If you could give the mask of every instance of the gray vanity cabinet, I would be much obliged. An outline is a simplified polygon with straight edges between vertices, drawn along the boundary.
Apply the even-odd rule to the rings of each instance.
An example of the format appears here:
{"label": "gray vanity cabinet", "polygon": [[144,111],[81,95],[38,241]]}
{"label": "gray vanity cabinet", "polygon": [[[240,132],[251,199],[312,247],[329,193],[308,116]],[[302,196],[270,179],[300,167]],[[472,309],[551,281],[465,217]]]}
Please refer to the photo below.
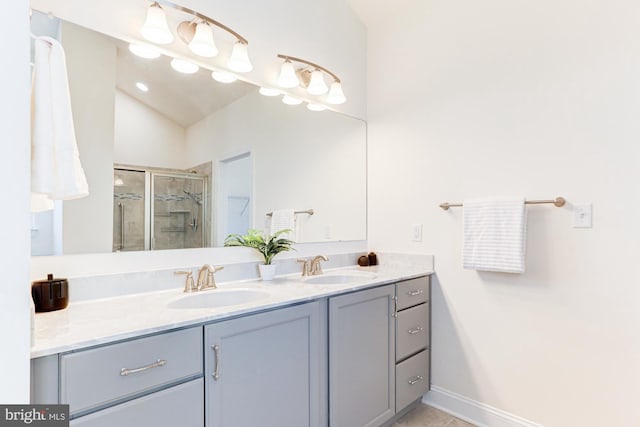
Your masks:
{"label": "gray vanity cabinet", "polygon": [[323,300],[220,322],[205,326],[205,348],[206,426],[211,427],[245,427],[268,426],[315,427],[326,426],[326,304]]}
{"label": "gray vanity cabinet", "polygon": [[378,427],[395,415],[395,334],[394,309],[395,285],[385,286],[330,298],[329,303],[329,401],[330,427]]}
{"label": "gray vanity cabinet", "polygon": [[202,375],[202,327],[193,327],[96,347],[44,357],[32,360],[32,403],[46,404],[55,403],[66,403],[70,405],[71,427],[136,427],[150,425],[165,426],[202,427],[204,423],[204,389]]}

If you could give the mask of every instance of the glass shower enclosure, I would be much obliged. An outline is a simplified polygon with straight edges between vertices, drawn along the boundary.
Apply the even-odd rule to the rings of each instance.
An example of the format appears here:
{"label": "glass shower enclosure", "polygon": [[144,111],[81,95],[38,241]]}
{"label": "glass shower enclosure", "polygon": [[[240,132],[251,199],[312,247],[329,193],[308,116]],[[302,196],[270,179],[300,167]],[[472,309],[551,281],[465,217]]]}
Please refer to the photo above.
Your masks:
{"label": "glass shower enclosure", "polygon": [[114,168],[114,214],[113,251],[131,251],[194,248],[206,247],[206,183],[207,177],[202,175],[148,170],[135,170]]}

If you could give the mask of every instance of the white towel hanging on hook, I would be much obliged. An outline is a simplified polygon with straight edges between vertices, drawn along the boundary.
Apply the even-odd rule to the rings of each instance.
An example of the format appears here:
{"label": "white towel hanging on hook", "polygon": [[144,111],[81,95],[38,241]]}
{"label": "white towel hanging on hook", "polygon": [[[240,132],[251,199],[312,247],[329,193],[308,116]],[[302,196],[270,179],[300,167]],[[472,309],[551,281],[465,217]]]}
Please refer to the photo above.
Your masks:
{"label": "white towel hanging on hook", "polygon": [[59,42],[49,37],[38,37],[31,34],[35,41],[35,65],[32,88],[31,105],[31,128],[32,132],[31,149],[31,187],[32,193],[44,195],[51,200],[67,200],[85,197],[89,194],[87,181],[80,161],[74,129],[64,51]]}

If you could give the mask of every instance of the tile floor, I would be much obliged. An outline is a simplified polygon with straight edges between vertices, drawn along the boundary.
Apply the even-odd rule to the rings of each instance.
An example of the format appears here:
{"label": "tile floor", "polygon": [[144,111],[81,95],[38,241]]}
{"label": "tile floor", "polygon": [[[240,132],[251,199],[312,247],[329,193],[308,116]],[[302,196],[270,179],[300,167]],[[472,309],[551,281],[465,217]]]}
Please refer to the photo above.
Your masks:
{"label": "tile floor", "polygon": [[473,424],[463,421],[435,408],[422,404],[421,404],[394,423],[391,427],[474,427]]}

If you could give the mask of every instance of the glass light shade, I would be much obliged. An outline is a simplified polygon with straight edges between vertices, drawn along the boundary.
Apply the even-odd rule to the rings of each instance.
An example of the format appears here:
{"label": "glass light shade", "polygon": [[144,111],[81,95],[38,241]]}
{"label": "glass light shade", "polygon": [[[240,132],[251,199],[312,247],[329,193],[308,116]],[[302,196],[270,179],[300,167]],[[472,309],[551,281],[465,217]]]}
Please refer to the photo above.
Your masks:
{"label": "glass light shade", "polygon": [[191,62],[177,58],[171,59],[171,67],[176,71],[186,74],[194,74],[199,70],[199,66]]}
{"label": "glass light shade", "polygon": [[135,85],[140,91],[144,92],[148,92],[149,90],[148,86],[145,84],[141,82],[137,82]]}
{"label": "glass light shade", "polygon": [[326,93],[329,89],[324,80],[322,71],[315,69],[311,74],[310,80],[309,84],[307,88],[307,92],[312,95],[321,95]]}
{"label": "glass light shade", "polygon": [[289,61],[282,62],[280,74],[278,78],[277,83],[280,87],[287,88],[294,88],[299,86],[299,81],[294,68],[293,63]]}
{"label": "glass light shade", "polygon": [[228,72],[222,71],[213,71],[211,75],[213,79],[221,83],[230,83],[234,82],[238,79],[235,75]]}
{"label": "glass light shade", "polygon": [[198,24],[197,24],[194,36],[188,46],[191,51],[195,54],[204,57],[215,57],[219,52],[214,42],[212,29],[209,24],[203,22]]}
{"label": "glass light shade", "polygon": [[342,104],[346,102],[346,98],[342,90],[341,83],[336,81],[331,84],[330,90],[328,96],[327,94],[326,102],[330,104]]}
{"label": "glass light shade", "polygon": [[174,38],[168,26],[166,16],[163,9],[156,3],[148,7],[147,16],[142,28],[140,30],[141,35],[146,39],[157,44],[168,44],[173,42]]}
{"label": "glass light shade", "polygon": [[236,42],[234,45],[231,56],[227,64],[230,69],[237,72],[247,72],[252,71],[253,67],[248,56],[248,52],[246,44],[240,42]]}
{"label": "glass light shade", "polygon": [[303,101],[300,99],[293,97],[289,95],[284,95],[282,99],[282,102],[288,105],[298,105],[302,103]]}
{"label": "glass light shade", "polygon": [[161,53],[150,46],[139,44],[129,44],[129,51],[135,55],[142,58],[149,59],[154,59],[159,57]]}
{"label": "glass light shade", "polygon": [[308,104],[307,105],[307,109],[308,109],[312,111],[323,111],[327,109],[327,107],[321,104],[310,103]]}
{"label": "glass light shade", "polygon": [[281,93],[279,90],[270,88],[261,87],[259,90],[259,93],[265,96],[270,96],[268,97],[277,96],[281,94]]}

